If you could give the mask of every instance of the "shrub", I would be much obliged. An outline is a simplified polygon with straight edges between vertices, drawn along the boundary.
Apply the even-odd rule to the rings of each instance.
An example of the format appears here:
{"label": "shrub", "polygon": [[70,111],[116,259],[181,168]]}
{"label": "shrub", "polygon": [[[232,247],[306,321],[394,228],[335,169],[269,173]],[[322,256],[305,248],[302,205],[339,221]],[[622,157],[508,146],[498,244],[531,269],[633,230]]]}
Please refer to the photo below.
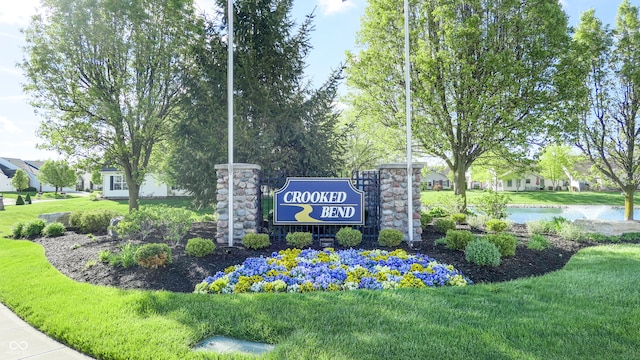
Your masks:
{"label": "shrub", "polygon": [[35,193],[39,191],[34,187],[27,187],[27,188],[22,191],[24,191],[30,193]]}
{"label": "shrub", "polygon": [[309,232],[293,232],[286,235],[286,241],[288,245],[298,248],[302,248],[308,246],[312,244],[312,234]]}
{"label": "shrub", "polygon": [[439,238],[435,240],[434,241],[434,245],[446,245],[446,237],[442,237],[440,238]]}
{"label": "shrub", "polygon": [[124,215],[122,219],[116,224],[115,229],[119,237],[120,236],[131,239],[140,237],[142,241],[145,241],[147,237],[160,222],[160,218],[156,211],[151,207],[142,207]]}
{"label": "shrub", "polygon": [[404,238],[404,234],[400,230],[394,229],[383,229],[379,231],[378,241],[379,245],[384,246],[398,246],[402,242]]}
{"label": "shrub", "polygon": [[471,232],[467,230],[447,230],[445,238],[446,242],[446,246],[451,249],[460,250],[464,250],[469,243],[475,238]]}
{"label": "shrub", "polygon": [[535,234],[531,236],[531,237],[528,241],[527,246],[529,249],[538,251],[542,251],[548,248],[549,244],[547,239],[543,236],[539,234]]}
{"label": "shrub", "polygon": [[437,231],[444,234],[449,230],[454,230],[456,229],[456,225],[454,221],[450,219],[440,218],[442,219],[436,219],[434,223],[434,225]]}
{"label": "shrub", "polygon": [[22,234],[21,234],[23,238],[37,237],[37,236],[41,235],[42,231],[46,225],[45,221],[41,219],[37,219],[29,222],[25,224],[22,230]]}
{"label": "shrub", "polygon": [[496,192],[492,190],[486,190],[484,194],[477,200],[478,204],[478,208],[488,216],[495,219],[502,219],[507,217],[506,205],[511,200],[507,195]]}
{"label": "shrub", "polygon": [[429,210],[428,213],[430,215],[434,218],[439,218],[448,216],[449,214],[444,208],[438,207],[434,207]]}
{"label": "shrub", "polygon": [[268,234],[248,233],[250,234],[246,234],[242,241],[243,245],[251,249],[260,249],[265,248],[271,246],[271,243]]}
{"label": "shrub", "polygon": [[108,262],[111,256],[111,251],[107,249],[103,250],[98,254],[98,256],[99,260],[104,263]]}
{"label": "shrub", "polygon": [[488,231],[497,232],[501,232],[507,229],[508,225],[506,221],[498,219],[488,219],[490,220],[486,221],[485,225]]}
{"label": "shrub", "polygon": [[175,246],[186,236],[193,223],[194,216],[194,212],[184,209],[178,208],[171,208],[165,205],[152,205],[143,207],[124,216],[124,218],[117,224],[116,231],[119,235],[131,238],[141,237],[143,242],[149,234],[155,229],[160,229],[162,232],[163,239],[172,242]]}
{"label": "shrub", "polygon": [[24,205],[25,203],[23,197],[20,195],[19,194],[16,201],[16,205]]}
{"label": "shrub", "polygon": [[101,199],[101,195],[98,193],[90,193],[88,197],[89,200],[92,201],[97,201]]}
{"label": "shrub", "polygon": [[443,188],[443,186],[439,184],[437,184],[432,187],[433,191],[441,191]]}
{"label": "shrub", "polygon": [[362,234],[359,230],[347,227],[340,229],[336,234],[336,239],[338,243],[342,246],[347,247],[354,247],[361,243],[362,239]]}
{"label": "shrub", "polygon": [[152,243],[150,244],[145,244],[139,247],[135,252],[134,258],[136,263],[145,268],[156,268],[160,266],[164,266],[172,262],[171,250],[167,244]]}
{"label": "shrub", "polygon": [[199,238],[192,238],[188,240],[185,249],[186,254],[197,257],[202,257],[213,253],[216,247],[214,243],[211,239],[206,239],[197,237]]}
{"label": "shrub", "polygon": [[529,234],[550,234],[555,233],[552,222],[543,220],[536,220],[534,221],[529,221],[525,223],[526,227]]}
{"label": "shrub", "polygon": [[32,204],[32,200],[30,195],[28,192],[24,200],[26,204]]}
{"label": "shrub", "polygon": [[629,233],[625,233],[620,236],[620,240],[624,242],[635,243],[640,243],[640,233],[636,232],[631,232]]}
{"label": "shrub", "polygon": [[574,241],[578,241],[584,240],[583,236],[584,234],[583,230],[569,222],[567,222],[562,224],[560,228],[557,232],[558,236],[559,236],[567,240]]}
{"label": "shrub", "polygon": [[465,258],[468,262],[483,266],[499,266],[501,261],[500,252],[496,246],[483,238],[477,238],[470,242],[465,249]]}
{"label": "shrub", "polygon": [[433,216],[427,212],[423,211],[422,211],[420,215],[421,217],[421,227],[424,228],[433,221]]}
{"label": "shrub", "polygon": [[46,237],[56,237],[60,236],[64,234],[66,230],[65,225],[59,222],[55,222],[53,223],[47,224],[42,231],[42,235]]}
{"label": "shrub", "polygon": [[22,235],[23,229],[25,224],[22,222],[18,222],[13,225],[11,229],[12,236],[14,239],[18,239],[22,237]]}
{"label": "shrub", "polygon": [[498,233],[494,234],[491,234],[484,236],[484,239],[495,245],[498,249],[501,255],[504,257],[514,256],[516,251],[517,241],[515,236],[511,234],[503,233]]}
{"label": "shrub", "polygon": [[464,213],[454,213],[453,215],[452,213],[450,217],[452,221],[453,221],[457,224],[462,224],[466,223],[467,215]]}
{"label": "shrub", "polygon": [[78,229],[80,233],[106,233],[112,218],[118,216],[118,214],[110,210],[93,210],[89,211],[78,211],[71,214],[69,221],[70,226]]}
{"label": "shrub", "polygon": [[121,251],[114,256],[119,259],[118,264],[125,268],[129,268],[135,266],[137,262],[135,259],[135,255],[139,246],[134,245],[130,243],[128,243],[121,247]]}

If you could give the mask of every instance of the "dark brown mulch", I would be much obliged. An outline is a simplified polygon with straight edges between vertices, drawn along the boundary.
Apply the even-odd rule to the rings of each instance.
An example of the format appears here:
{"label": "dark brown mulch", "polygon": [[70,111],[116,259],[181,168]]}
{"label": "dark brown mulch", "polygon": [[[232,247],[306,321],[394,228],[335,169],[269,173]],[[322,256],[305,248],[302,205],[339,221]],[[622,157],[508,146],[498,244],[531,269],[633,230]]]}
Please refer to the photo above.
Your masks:
{"label": "dark brown mulch", "polygon": [[[213,254],[200,258],[185,255],[183,243],[172,248],[173,263],[163,268],[155,269],[146,269],[137,266],[127,269],[102,263],[98,259],[98,254],[104,250],[117,251],[117,247],[127,241],[115,240],[106,235],[93,237],[68,231],[63,237],[35,239],[45,248],[46,256],[52,265],[67,276],[78,281],[129,289],[167,290],[177,292],[192,292],[195,286],[205,278],[232,265],[241,264],[247,257],[270,256],[272,252],[287,248],[286,244],[275,244],[264,250],[254,250],[237,247],[218,246]],[[544,251],[535,251],[527,249],[525,241],[528,237],[524,225],[515,225],[512,231],[520,240],[514,257],[505,258],[499,267],[476,266],[465,261],[463,252],[450,250],[442,245],[434,245],[434,241],[443,236],[430,229],[423,233],[420,249],[409,249],[404,244],[404,249],[411,253],[419,252],[427,255],[442,263],[451,264],[475,282],[498,282],[525,277],[541,275],[562,268],[573,254],[588,245],[569,241],[553,236],[547,236],[551,247]],[[195,224],[187,238],[198,236],[213,239],[215,235],[215,227],[212,222]],[[374,248],[373,244],[369,245],[363,244],[362,248]]]}

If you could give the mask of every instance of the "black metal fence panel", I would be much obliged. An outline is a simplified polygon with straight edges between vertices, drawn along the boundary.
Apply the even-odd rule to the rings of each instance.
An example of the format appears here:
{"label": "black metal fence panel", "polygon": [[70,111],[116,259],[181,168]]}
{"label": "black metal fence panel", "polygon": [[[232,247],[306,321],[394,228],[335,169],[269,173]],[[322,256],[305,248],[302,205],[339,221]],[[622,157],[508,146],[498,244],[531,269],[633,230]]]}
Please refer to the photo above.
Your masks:
{"label": "black metal fence panel", "polygon": [[314,242],[318,242],[324,238],[334,238],[336,233],[343,227],[348,225],[274,225],[273,220],[273,193],[283,187],[288,177],[319,177],[350,178],[354,187],[364,192],[365,220],[365,226],[349,226],[362,231],[364,242],[376,242],[380,228],[380,176],[378,170],[358,171],[331,171],[308,173],[303,174],[289,172],[285,170],[264,170],[260,172],[259,185],[258,208],[262,210],[257,213],[261,216],[259,223],[263,225],[258,230],[262,233],[268,233],[272,241],[279,242],[284,242],[287,233],[294,232],[309,232],[313,234]]}

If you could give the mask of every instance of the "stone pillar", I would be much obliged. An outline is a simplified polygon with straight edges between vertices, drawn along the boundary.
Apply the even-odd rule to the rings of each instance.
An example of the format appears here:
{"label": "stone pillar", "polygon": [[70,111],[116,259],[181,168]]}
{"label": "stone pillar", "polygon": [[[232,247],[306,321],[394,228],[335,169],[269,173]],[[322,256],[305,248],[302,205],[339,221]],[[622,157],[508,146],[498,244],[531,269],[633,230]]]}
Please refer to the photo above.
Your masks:
{"label": "stone pillar", "polygon": [[[408,241],[408,214],[407,210],[408,190],[407,163],[401,164],[388,164],[377,166],[380,173],[380,219],[381,229],[391,228],[401,230],[405,235],[405,241]],[[420,217],[421,201],[420,197],[421,171],[423,164],[413,164],[412,171],[413,169],[413,221],[414,241],[420,241],[422,232],[420,221]]]}
{"label": "stone pillar", "polygon": [[[234,164],[234,191],[233,200],[234,224],[233,239],[239,243],[247,233],[256,233],[258,229],[258,199],[259,173],[260,166],[253,164]],[[228,172],[228,164],[216,164],[215,168],[217,175],[217,207],[216,212],[218,216],[216,242],[220,244],[229,244],[228,233],[229,218],[228,211],[229,179]]]}

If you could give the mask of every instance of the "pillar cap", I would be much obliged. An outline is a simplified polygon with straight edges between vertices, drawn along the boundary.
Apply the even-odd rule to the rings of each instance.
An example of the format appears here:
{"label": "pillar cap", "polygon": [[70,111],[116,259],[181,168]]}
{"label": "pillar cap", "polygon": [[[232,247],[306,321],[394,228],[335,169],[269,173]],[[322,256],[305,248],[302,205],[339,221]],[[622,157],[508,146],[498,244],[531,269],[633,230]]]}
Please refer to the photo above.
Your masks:
{"label": "pillar cap", "polygon": [[[234,163],[233,166],[234,170],[261,170],[260,166],[256,164],[240,163]],[[214,167],[215,170],[228,170],[228,163],[223,163],[225,164],[216,164]]]}

